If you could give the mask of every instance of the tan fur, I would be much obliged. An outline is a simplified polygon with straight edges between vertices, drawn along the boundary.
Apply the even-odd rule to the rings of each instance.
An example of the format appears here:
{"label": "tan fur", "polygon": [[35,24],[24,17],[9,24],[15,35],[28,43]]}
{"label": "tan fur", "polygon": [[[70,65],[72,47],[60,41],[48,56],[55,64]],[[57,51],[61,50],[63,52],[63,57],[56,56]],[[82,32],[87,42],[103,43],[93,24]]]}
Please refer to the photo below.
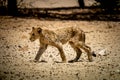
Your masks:
{"label": "tan fur", "polygon": [[32,41],[36,41],[34,40],[39,39],[40,43],[40,47],[38,52],[35,58],[35,61],[37,61],[41,58],[40,57],[47,48],[48,44],[49,45],[55,46],[59,50],[62,61],[62,62],[66,62],[66,57],[63,50],[62,44],[64,44],[68,42],[69,42],[69,43],[74,50],[75,50],[77,54],[75,58],[76,59],[74,59],[69,62],[74,62],[78,61],[78,60],[80,57],[82,53],[81,49],[82,49],[86,52],[88,56],[88,60],[91,61],[92,61],[92,59],[91,48],[85,44],[85,34],[80,28],[76,27],[71,27],[54,30],[51,30],[39,28],[35,28],[33,27],[31,32],[30,35],[30,40]]}

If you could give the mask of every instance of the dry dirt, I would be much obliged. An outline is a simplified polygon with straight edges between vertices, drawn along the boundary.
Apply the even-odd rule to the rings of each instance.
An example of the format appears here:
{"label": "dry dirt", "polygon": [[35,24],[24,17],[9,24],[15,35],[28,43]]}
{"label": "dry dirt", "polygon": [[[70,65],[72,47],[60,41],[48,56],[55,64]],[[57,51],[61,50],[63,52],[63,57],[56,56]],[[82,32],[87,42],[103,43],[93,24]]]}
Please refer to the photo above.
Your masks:
{"label": "dry dirt", "polygon": [[[8,16],[0,16],[0,80],[120,80],[120,22],[96,21],[72,21],[68,20],[58,21],[60,20],[53,21],[45,20],[31,19],[19,18],[15,18]],[[29,34],[28,34],[33,26],[38,26],[50,29],[52,28],[56,28],[74,26],[72,27],[77,26],[84,30],[86,34],[86,44],[87,44],[94,50],[97,55],[97,57],[93,57],[94,61],[92,62],[88,62],[86,54],[83,53],[79,62],[71,63],[56,63],[56,61],[61,61],[60,56],[57,49],[51,46],[48,47],[48,48],[42,56],[40,60],[44,61],[46,62],[40,62],[36,63],[32,62],[37,52],[39,47],[39,43],[37,39],[36,41],[31,43],[29,40]],[[65,44],[63,47],[68,60],[70,60],[74,58],[75,57],[75,53],[69,44]],[[101,50],[105,50],[106,55],[104,56],[99,56],[98,54]]]}

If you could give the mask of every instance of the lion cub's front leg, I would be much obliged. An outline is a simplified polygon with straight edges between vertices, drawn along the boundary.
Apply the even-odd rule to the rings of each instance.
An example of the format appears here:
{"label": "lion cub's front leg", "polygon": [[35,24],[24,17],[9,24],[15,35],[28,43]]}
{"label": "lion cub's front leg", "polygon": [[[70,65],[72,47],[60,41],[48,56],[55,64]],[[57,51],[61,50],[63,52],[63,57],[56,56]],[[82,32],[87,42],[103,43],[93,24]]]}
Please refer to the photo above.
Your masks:
{"label": "lion cub's front leg", "polygon": [[39,61],[40,58],[43,53],[47,48],[47,44],[42,44],[41,42],[41,45],[38,51],[34,60],[35,62]]}

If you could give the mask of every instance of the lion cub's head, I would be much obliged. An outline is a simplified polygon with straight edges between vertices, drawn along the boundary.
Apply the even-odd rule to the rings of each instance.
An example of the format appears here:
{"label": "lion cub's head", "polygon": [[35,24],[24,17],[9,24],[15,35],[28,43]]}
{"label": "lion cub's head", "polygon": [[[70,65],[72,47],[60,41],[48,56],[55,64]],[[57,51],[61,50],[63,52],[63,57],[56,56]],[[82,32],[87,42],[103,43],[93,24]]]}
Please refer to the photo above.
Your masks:
{"label": "lion cub's head", "polygon": [[39,38],[40,36],[40,34],[42,30],[43,29],[39,28],[32,27],[32,31],[28,34],[30,34],[30,41],[32,42]]}

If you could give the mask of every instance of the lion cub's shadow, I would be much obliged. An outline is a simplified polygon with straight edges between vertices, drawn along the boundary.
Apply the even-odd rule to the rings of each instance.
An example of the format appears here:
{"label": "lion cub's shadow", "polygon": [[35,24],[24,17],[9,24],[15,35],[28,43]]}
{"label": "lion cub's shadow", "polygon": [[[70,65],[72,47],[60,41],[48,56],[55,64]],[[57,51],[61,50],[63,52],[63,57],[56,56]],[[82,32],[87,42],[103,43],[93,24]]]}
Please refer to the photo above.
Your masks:
{"label": "lion cub's shadow", "polygon": [[44,60],[38,61],[34,60],[30,60],[31,64],[32,62],[37,63],[46,63],[48,62]]}

